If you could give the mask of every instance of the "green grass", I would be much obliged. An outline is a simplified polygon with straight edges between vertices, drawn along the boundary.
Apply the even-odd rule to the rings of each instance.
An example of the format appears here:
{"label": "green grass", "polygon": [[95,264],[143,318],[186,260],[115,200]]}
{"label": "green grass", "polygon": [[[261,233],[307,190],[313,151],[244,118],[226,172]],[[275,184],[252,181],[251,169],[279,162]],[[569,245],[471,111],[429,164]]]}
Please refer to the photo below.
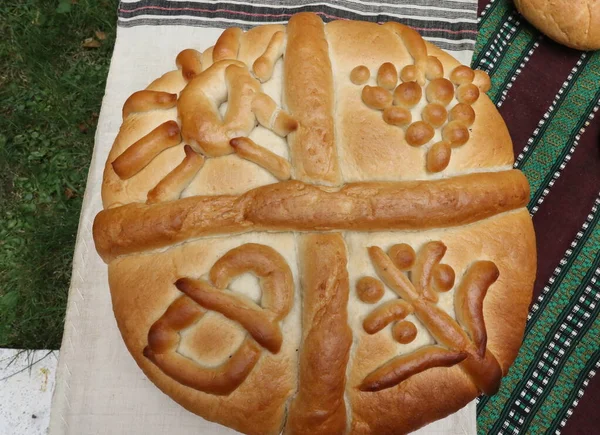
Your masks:
{"label": "green grass", "polygon": [[[0,347],[57,349],[60,345],[77,227],[98,116],[115,37],[117,0],[11,0],[0,2],[0,131]],[[84,48],[81,43],[87,38],[94,37],[97,30],[107,35],[98,48]]]}

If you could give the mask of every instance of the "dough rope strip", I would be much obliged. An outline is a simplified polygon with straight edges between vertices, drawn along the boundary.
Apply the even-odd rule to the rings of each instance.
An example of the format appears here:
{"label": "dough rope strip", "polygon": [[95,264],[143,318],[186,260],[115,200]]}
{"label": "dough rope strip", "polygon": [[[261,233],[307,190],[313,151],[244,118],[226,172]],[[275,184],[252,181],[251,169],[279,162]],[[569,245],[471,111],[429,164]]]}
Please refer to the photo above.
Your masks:
{"label": "dough rope strip", "polygon": [[108,262],[120,255],[165,247],[191,239],[210,235],[239,233],[251,231],[311,231],[342,230],[365,231],[421,229],[457,226],[470,223],[525,206],[529,198],[529,185],[521,171],[511,170],[502,172],[477,173],[441,180],[423,181],[350,183],[340,189],[324,188],[293,180],[260,187],[238,196],[197,196],[151,205],[133,203],[100,212],[95,218],[93,232],[97,249],[104,260]]}

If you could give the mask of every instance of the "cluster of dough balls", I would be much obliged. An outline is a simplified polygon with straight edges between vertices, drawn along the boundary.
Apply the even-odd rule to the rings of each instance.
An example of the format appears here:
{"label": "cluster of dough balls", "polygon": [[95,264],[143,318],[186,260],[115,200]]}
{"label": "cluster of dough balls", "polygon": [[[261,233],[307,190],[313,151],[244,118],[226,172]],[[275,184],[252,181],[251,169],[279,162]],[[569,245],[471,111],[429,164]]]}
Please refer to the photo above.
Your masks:
{"label": "cluster of dough balls", "polygon": [[[380,305],[367,316],[363,323],[363,328],[369,334],[377,333],[386,325],[393,322],[392,329],[392,336],[397,343],[407,344],[413,341],[417,335],[417,329],[413,322],[404,319],[413,312],[412,306],[403,300],[395,299]],[[363,276],[356,282],[356,292],[360,301],[369,304],[375,304],[381,300],[385,292],[383,282],[371,276]],[[410,272],[415,265],[417,255],[409,244],[402,243],[394,245],[389,249],[388,254],[397,268],[404,272]],[[454,286],[455,278],[454,270],[447,264],[438,263],[431,269],[432,289],[436,292],[447,292]]]}
{"label": "cluster of dough balls", "polygon": [[[428,55],[425,74],[427,82],[423,87],[417,81],[418,73],[416,65],[406,65],[399,73],[394,65],[388,61],[379,67],[376,78],[377,86],[364,86],[362,90],[362,101],[370,108],[382,111],[383,120],[388,124],[398,126],[405,130],[405,141],[412,146],[418,147],[428,144],[434,137],[436,129],[441,129],[442,140],[428,147],[426,167],[429,172],[440,172],[448,166],[452,148],[464,145],[469,139],[469,127],[475,122],[475,113],[472,107],[479,97],[480,91],[487,92],[490,87],[490,80],[486,73],[461,65],[453,69],[448,78],[444,78],[444,68],[438,57]],[[364,85],[370,78],[370,71],[366,66],[360,65],[351,70],[350,79],[355,85]],[[419,120],[411,111],[423,99],[423,93],[427,103],[421,111]],[[458,103],[451,108],[447,108],[455,96]]]}

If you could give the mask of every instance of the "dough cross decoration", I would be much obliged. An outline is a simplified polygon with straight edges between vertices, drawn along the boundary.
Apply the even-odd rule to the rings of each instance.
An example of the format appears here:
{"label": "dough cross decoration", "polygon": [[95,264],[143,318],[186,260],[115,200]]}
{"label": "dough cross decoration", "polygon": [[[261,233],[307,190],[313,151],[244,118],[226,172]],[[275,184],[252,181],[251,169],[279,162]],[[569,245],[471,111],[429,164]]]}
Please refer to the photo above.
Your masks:
{"label": "dough cross decoration", "polygon": [[[454,285],[454,272],[451,267],[440,262],[446,251],[446,247],[441,241],[426,243],[416,256],[410,246],[404,244],[393,246],[387,255],[380,247],[368,247],[370,258],[379,277],[400,299],[390,301],[376,308],[364,321],[364,329],[371,334],[376,333],[392,322],[404,319],[407,314],[414,313],[431,334],[439,345],[423,347],[412,353],[395,358],[368,375],[359,387],[362,391],[378,391],[398,384],[410,376],[433,367],[446,367],[461,363],[462,368],[485,394],[494,394],[499,387],[502,371],[493,354],[486,348],[487,337],[483,315],[483,301],[488,288],[498,279],[499,271],[493,262],[477,261],[470,266],[464,275],[455,293],[456,321],[436,305],[438,299],[437,292],[449,291]],[[395,325],[405,327],[393,330],[395,338],[405,338],[406,323],[400,322]],[[410,271],[410,278],[402,271]]]}

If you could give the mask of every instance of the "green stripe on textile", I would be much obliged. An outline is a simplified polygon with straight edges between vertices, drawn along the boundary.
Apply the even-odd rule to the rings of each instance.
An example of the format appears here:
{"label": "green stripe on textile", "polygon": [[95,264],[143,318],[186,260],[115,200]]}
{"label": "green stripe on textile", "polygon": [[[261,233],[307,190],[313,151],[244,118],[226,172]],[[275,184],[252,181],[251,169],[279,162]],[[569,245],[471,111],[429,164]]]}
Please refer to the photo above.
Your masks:
{"label": "green stripe on textile", "polygon": [[501,98],[502,92],[506,87],[529,52],[537,40],[537,34],[528,26],[519,26],[519,27],[509,46],[504,51],[501,58],[496,63],[493,73],[490,74],[492,85],[488,95],[496,105]]}
{"label": "green stripe on textile", "polygon": [[[589,373],[594,370],[600,359],[600,349],[596,343],[596,349],[584,367],[580,372],[573,384],[570,392],[564,401],[561,410],[556,415],[550,426],[558,429],[563,419],[568,418],[568,412],[573,407],[575,400],[578,400],[580,396],[580,391],[585,388]],[[594,328],[597,330],[600,328],[600,322],[597,318]],[[595,333],[600,334],[600,331]]]}
{"label": "green stripe on textile", "polygon": [[566,155],[572,144],[572,140],[586,120],[598,100],[597,95],[600,76],[600,52],[586,58],[569,85],[564,91],[563,96],[550,116],[542,127],[523,158],[519,167],[525,174],[530,182],[531,190],[531,198],[538,197],[548,185],[543,183],[547,175],[554,173],[553,166],[562,154]]}
{"label": "green stripe on textile", "polygon": [[[491,429],[492,434],[500,430],[504,422],[510,420],[510,411],[517,412],[525,408],[533,395],[532,391],[535,387],[526,387],[529,382],[535,382],[539,385],[540,379],[544,378],[551,367],[547,362],[549,358],[543,358],[543,354],[551,348],[550,344],[554,342],[553,352],[563,351],[563,355],[560,359],[560,364],[555,368],[558,373],[570,357],[573,348],[580,339],[572,337],[573,346],[567,347],[563,341],[555,339],[557,336],[562,339],[566,338],[561,326],[573,311],[573,307],[584,293],[585,288],[592,278],[595,270],[600,264],[600,253],[594,259],[583,280],[573,284],[577,289],[568,299],[568,304],[559,313],[552,326],[539,332],[540,334],[547,330],[542,343],[536,350],[535,357],[521,376],[517,385],[513,390],[511,398],[504,406],[494,425]],[[542,386],[544,392],[535,396],[535,404],[529,404],[531,410],[529,414],[534,414],[552,387],[550,383],[546,386]],[[583,322],[582,328],[574,328],[585,334],[592,322]],[[514,406],[522,391],[527,393],[521,399],[522,404],[518,407]],[[557,302],[553,299],[551,305]],[[566,332],[571,332],[573,328]],[[513,417],[513,421],[517,420]],[[524,420],[521,424],[525,424]]]}
{"label": "green stripe on textile", "polygon": [[530,415],[529,421],[525,421],[522,427],[524,428],[526,433],[541,433],[545,432],[553,426],[558,426],[558,423],[554,424],[554,417],[558,415],[565,403],[572,404],[568,400],[570,391],[574,388],[576,381],[582,372],[589,373],[586,369],[587,364],[591,359],[598,346],[598,339],[600,332],[600,319],[597,318],[598,312],[596,310],[596,319],[592,326],[581,340],[576,346],[560,372],[556,377],[556,382],[552,385],[548,387],[547,393],[544,398],[540,398],[538,410]]}
{"label": "green stripe on textile", "polygon": [[[570,132],[565,131],[564,134],[567,139],[563,138],[564,143],[561,149],[555,150],[560,152],[550,168],[547,171],[545,177],[541,180],[540,185],[536,190],[533,190],[533,185],[530,196],[531,198],[528,207],[531,210],[537,203],[544,194],[544,190],[548,188],[554,176],[555,172],[559,170],[561,165],[565,160],[566,156],[569,155],[571,147],[574,145],[575,139],[581,129],[587,121],[589,116],[597,105],[600,99],[600,87],[595,95],[590,101],[586,108],[582,112],[585,116],[582,117],[576,125],[575,124]],[[557,148],[562,146],[559,144],[554,144]]]}
{"label": "green stripe on textile", "polygon": [[521,349],[508,375],[504,378],[499,393],[480,404],[478,420],[478,432],[488,434],[501,415],[506,403],[515,401],[519,391],[514,391],[531,367],[538,360],[540,351],[549,338],[553,337],[563,318],[571,300],[579,286],[592,268],[595,254],[600,251],[600,227],[599,223],[600,211],[597,211],[590,225],[593,229],[589,237],[578,242],[582,245],[580,254],[571,258],[570,262],[563,267],[564,279],[553,283],[547,297],[550,301],[524,339]]}
{"label": "green stripe on textile", "polygon": [[[564,310],[559,321],[561,326],[554,331],[560,335],[558,339],[550,339],[565,353],[557,365],[550,365],[545,369],[535,368],[540,373],[537,378],[547,377],[547,383],[544,387],[544,392],[539,397],[531,408],[532,410],[522,423],[522,428],[527,428],[531,421],[557,385],[560,375],[566,371],[572,371],[576,365],[584,366],[590,356],[583,362],[578,358],[577,348],[581,343],[586,344],[586,339],[590,340],[586,333],[592,328],[600,310],[600,306],[596,305],[594,309],[590,309],[590,304],[597,299],[597,288],[590,284],[600,263],[600,251],[596,256],[593,264],[584,280],[572,298],[568,308]],[[553,374],[548,373],[550,368],[554,370]],[[552,418],[551,414],[541,418]],[[587,313],[588,317],[584,318],[583,313]],[[586,302],[586,308],[581,300]],[[567,340],[571,341],[567,345]],[[574,379],[577,374],[573,374]]]}
{"label": "green stripe on textile", "polygon": [[[537,310],[531,314],[526,326],[524,335],[527,336],[531,330],[537,323],[538,317],[542,315],[547,305],[553,301],[549,296],[555,288],[560,287],[573,261],[580,253],[586,244],[579,242],[587,240],[590,235],[595,229],[594,222],[600,221],[600,212],[598,212],[590,219],[586,220],[586,225],[577,241],[576,245],[571,247],[571,254],[568,258],[558,274],[554,276],[554,279],[549,291],[543,299],[537,302],[538,306]],[[490,398],[489,396],[482,396],[478,402],[477,411],[478,417],[482,412]],[[591,267],[587,274],[592,273],[595,268]],[[586,273],[584,280],[588,277]]]}
{"label": "green stripe on textile", "polygon": [[494,66],[502,57],[504,49],[510,44],[510,40],[512,39],[517,28],[514,25],[513,10],[508,10],[499,18],[497,28],[493,30],[494,37],[491,39],[482,47],[478,57],[473,59],[472,64],[474,68],[484,70],[491,74],[493,73]]}
{"label": "green stripe on textile", "polygon": [[472,64],[475,65],[480,62],[502,25],[506,14],[512,9],[512,4],[507,0],[495,0],[487,11],[485,15],[482,16],[478,24],[478,35],[474,51]]}

